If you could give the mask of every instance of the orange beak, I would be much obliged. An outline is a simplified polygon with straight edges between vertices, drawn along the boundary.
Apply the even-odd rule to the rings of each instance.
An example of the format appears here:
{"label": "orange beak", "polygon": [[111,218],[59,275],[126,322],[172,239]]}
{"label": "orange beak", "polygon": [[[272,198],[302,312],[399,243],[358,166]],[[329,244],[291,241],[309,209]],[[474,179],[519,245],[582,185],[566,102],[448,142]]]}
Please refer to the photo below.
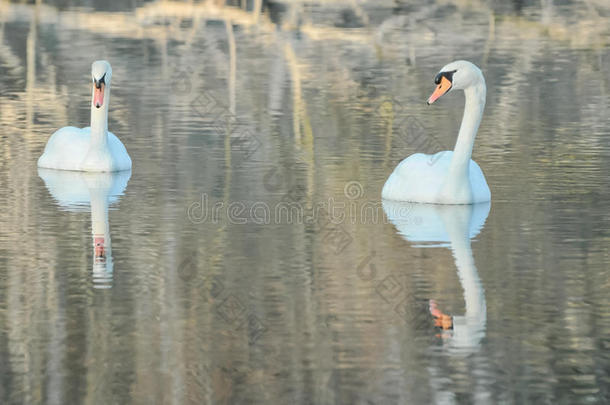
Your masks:
{"label": "orange beak", "polygon": [[429,105],[433,103],[439,98],[450,90],[452,86],[452,84],[450,80],[443,76],[440,81],[440,82],[434,91],[429,98],[427,102],[428,106]]}
{"label": "orange beak", "polygon": [[104,259],[106,257],[104,236],[94,236],[94,255],[96,259],[100,258]]}
{"label": "orange beak", "polygon": [[94,87],[93,104],[96,108],[100,108],[103,104],[104,100],[104,90],[105,84],[101,83],[98,88],[94,83]]}
{"label": "orange beak", "polygon": [[431,299],[429,302],[429,310],[431,315],[435,318],[434,320],[435,326],[444,330],[449,330],[453,329],[453,319],[451,316],[444,313],[438,308],[436,301]]}

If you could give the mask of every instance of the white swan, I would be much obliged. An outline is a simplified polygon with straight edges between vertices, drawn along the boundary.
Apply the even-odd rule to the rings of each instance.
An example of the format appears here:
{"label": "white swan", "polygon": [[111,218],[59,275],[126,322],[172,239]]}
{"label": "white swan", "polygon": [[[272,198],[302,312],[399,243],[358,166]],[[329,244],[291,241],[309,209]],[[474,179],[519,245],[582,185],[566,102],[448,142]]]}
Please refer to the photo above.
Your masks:
{"label": "white swan", "polygon": [[483,173],[478,165],[471,158],[472,150],[477,131],[482,117],[486,98],[486,86],[482,72],[478,67],[467,61],[455,61],[443,67],[436,77],[434,82],[438,85],[428,100],[428,104],[431,104],[444,94],[454,89],[464,90],[465,96],[464,114],[454,150],[439,152],[433,155],[417,153],[405,159],[397,166],[384,185],[382,192],[382,198],[390,200],[443,204],[470,204],[490,201],[491,194]]}
{"label": "white swan", "polygon": [[70,211],[91,211],[91,228],[93,244],[93,288],[111,288],[113,279],[113,265],[111,241],[110,237],[108,215],[109,205],[117,201],[124,191],[131,176],[131,171],[124,171],[117,173],[88,173],[54,170],[39,168],[37,173],[44,181],[47,188],[53,197],[57,201],[61,208]]}
{"label": "white swan", "polygon": [[485,293],[474,262],[470,240],[480,232],[489,213],[490,202],[468,205],[451,206],[445,205],[417,204],[384,200],[383,207],[386,215],[402,237],[421,246],[443,246],[447,245],[451,248],[462,288],[466,308],[464,316],[452,316],[442,313],[434,300],[430,300],[430,313],[434,316],[436,325],[442,329],[448,349],[455,354],[467,354],[477,350],[486,332],[486,310]]}
{"label": "white swan", "polygon": [[110,64],[106,61],[97,61],[92,64],[92,78],[93,82],[91,112],[91,126],[81,129],[69,126],[57,130],[49,139],[42,155],[38,161],[38,167],[51,169],[81,171],[102,172],[113,172],[131,169],[132,163],[124,145],[115,135],[108,131],[107,127],[112,71]]}

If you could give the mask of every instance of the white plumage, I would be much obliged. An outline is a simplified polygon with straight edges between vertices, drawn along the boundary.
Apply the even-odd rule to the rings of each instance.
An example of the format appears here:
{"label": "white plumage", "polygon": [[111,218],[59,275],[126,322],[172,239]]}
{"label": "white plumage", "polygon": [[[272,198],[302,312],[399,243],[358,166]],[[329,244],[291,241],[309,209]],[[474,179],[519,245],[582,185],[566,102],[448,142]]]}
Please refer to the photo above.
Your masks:
{"label": "white plumage", "polygon": [[[443,200],[443,192],[454,151],[443,151],[432,155],[420,153],[414,154],[400,162],[386,182],[382,191],[382,197],[388,200],[446,204],[458,203],[457,196],[449,196],[448,200]],[[481,169],[477,163],[470,159],[469,166],[469,183],[471,195],[463,199],[460,203],[477,203],[490,201],[491,193]]]}
{"label": "white plumage", "polygon": [[467,61],[455,61],[443,67],[435,80],[438,85],[427,104],[431,104],[437,99],[453,89],[463,89],[465,94],[465,104],[463,117],[454,151],[444,151],[431,155],[417,153],[405,159],[397,166],[384,185],[382,192],[382,198],[390,200],[424,203],[447,204],[470,204],[491,201],[491,193],[481,169],[471,158],[475,138],[483,113],[486,96],[485,80],[479,68]]}
{"label": "white plumage", "polygon": [[49,139],[42,155],[38,161],[38,167],[61,170],[101,172],[112,172],[130,170],[132,166],[132,162],[123,143],[112,133],[107,130],[108,107],[110,99],[110,86],[112,71],[109,63],[105,61],[95,61],[92,66],[92,76],[94,84],[92,92],[91,115],[91,127],[81,128],[70,126],[64,127],[56,131]]}

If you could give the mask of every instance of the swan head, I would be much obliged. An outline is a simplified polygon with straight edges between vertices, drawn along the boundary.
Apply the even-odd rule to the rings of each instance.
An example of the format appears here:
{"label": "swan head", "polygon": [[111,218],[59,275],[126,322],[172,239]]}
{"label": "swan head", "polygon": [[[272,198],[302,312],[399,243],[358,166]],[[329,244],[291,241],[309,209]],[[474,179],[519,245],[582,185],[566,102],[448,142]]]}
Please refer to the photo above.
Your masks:
{"label": "swan head", "polygon": [[109,89],[112,75],[112,70],[110,65],[107,61],[102,60],[96,61],[92,64],[93,96],[92,104],[98,109],[103,106],[105,101],[107,101],[106,95]]}
{"label": "swan head", "polygon": [[481,71],[477,66],[470,62],[461,60],[450,63],[444,66],[435,77],[435,83],[437,87],[427,101],[428,106],[433,103],[442,96],[455,89],[464,90],[470,87],[475,86],[484,81],[483,75]]}

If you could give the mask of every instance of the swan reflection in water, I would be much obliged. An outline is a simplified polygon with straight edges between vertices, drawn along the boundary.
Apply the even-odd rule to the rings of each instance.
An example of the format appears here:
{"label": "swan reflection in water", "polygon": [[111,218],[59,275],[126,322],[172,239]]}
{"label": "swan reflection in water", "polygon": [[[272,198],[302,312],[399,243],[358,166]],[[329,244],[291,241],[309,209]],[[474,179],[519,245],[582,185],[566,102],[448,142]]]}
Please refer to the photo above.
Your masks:
{"label": "swan reflection in water", "polygon": [[420,247],[449,247],[452,251],[465,300],[465,314],[461,316],[453,316],[443,313],[439,308],[435,300],[431,299],[429,307],[431,315],[435,318],[435,325],[441,329],[444,343],[452,353],[469,353],[477,350],[485,334],[486,326],[486,310],[485,293],[476,268],[471,249],[471,241],[481,230],[489,213],[490,202],[470,205],[439,205],[419,204],[384,200],[383,205],[386,215],[402,237]]}
{"label": "swan reflection in water", "polygon": [[69,211],[90,211],[93,247],[93,288],[112,288],[113,266],[111,240],[109,231],[108,210],[110,205],[117,202],[124,191],[131,176],[131,171],[126,171],[110,173],[95,173],[68,171],[38,168],[38,173],[45,183],[46,187],[62,209]]}

